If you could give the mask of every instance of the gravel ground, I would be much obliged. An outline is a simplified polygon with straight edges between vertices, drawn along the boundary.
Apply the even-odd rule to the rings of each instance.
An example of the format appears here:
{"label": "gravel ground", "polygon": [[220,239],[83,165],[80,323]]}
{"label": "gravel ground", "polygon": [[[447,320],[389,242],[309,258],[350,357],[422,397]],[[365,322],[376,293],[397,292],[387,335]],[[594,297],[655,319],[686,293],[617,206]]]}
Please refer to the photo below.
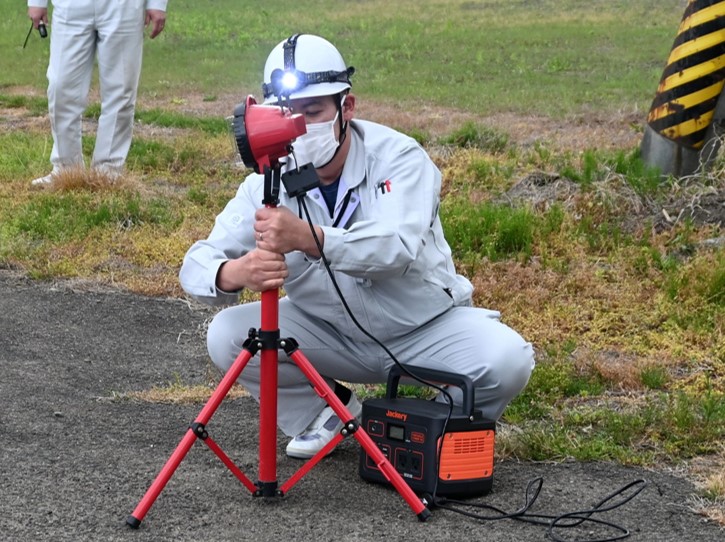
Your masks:
{"label": "gravel ground", "polygon": [[[205,382],[208,364],[201,328],[211,313],[178,300],[150,298],[78,284],[31,281],[9,272],[0,272],[0,540],[16,541],[108,541],[261,540],[370,541],[434,540],[547,541],[547,527],[513,520],[491,521],[471,518],[437,507],[428,522],[420,522],[396,491],[361,480],[357,473],[358,443],[349,438],[296,484],[284,498],[268,501],[252,497],[200,440],[195,443],[136,531],[124,523],[175,448],[202,405],[153,404],[123,399],[123,394],[179,381],[189,384]],[[622,467],[614,464],[569,462],[556,464],[504,461],[496,464],[493,493],[471,501],[513,512],[523,506],[527,482],[542,477],[542,491],[530,513],[554,515],[586,509],[635,480],[646,480],[645,489],[624,505],[596,517],[628,529],[631,541],[725,541],[724,530],[692,512],[688,503],[696,490],[690,482],[667,472]],[[224,400],[207,427],[213,437],[251,479],[257,473],[257,406],[248,397]],[[563,540],[591,540],[620,534],[588,522],[583,528],[554,531]],[[281,485],[301,464],[286,458],[280,441],[277,473]]]}

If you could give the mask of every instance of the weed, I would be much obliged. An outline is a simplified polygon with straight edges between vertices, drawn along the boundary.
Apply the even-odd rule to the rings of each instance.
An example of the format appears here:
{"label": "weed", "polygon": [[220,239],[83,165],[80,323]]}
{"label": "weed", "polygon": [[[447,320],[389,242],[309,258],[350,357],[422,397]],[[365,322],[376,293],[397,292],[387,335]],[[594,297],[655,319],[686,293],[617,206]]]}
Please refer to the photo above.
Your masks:
{"label": "weed", "polygon": [[529,209],[513,208],[493,205],[488,203],[478,206],[472,206],[466,202],[458,201],[446,201],[443,211],[443,221],[449,242],[455,253],[464,260],[481,255],[494,261],[513,256],[521,256],[527,259],[530,255],[536,226],[536,219]]}
{"label": "weed", "polygon": [[508,136],[488,127],[477,126],[474,122],[469,121],[449,135],[441,138],[441,143],[445,145],[450,145],[461,148],[474,148],[496,154],[503,151],[508,143]]}
{"label": "weed", "polygon": [[660,173],[657,169],[647,165],[642,159],[640,151],[636,150],[628,153],[621,151],[617,153],[613,161],[613,170],[618,174],[623,176],[626,181],[638,195],[643,196],[656,194],[662,190],[663,186],[663,182]]}
{"label": "weed", "polygon": [[655,390],[660,389],[664,389],[668,381],[667,372],[665,368],[658,366],[649,366],[642,369],[640,373],[640,378],[642,383],[646,388]]}

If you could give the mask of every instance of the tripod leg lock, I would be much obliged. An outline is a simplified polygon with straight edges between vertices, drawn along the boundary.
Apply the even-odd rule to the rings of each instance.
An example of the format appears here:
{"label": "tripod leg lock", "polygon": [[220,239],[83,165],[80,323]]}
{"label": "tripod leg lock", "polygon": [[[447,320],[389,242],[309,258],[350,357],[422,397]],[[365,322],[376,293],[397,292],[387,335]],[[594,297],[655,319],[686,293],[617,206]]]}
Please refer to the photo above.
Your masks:
{"label": "tripod leg lock", "polygon": [[299,343],[293,338],[287,338],[279,340],[279,347],[289,356],[299,348]]}
{"label": "tripod leg lock", "polygon": [[193,422],[190,426],[190,428],[198,438],[202,440],[206,440],[209,436],[204,424],[197,422]]}
{"label": "tripod leg lock", "polygon": [[243,349],[249,352],[254,356],[263,346],[263,342],[258,336],[256,328],[251,328],[248,334],[248,338],[244,341],[243,345]]}
{"label": "tripod leg lock", "polygon": [[352,435],[360,428],[360,424],[357,419],[353,418],[353,419],[345,423],[340,431],[344,438],[345,437]]}

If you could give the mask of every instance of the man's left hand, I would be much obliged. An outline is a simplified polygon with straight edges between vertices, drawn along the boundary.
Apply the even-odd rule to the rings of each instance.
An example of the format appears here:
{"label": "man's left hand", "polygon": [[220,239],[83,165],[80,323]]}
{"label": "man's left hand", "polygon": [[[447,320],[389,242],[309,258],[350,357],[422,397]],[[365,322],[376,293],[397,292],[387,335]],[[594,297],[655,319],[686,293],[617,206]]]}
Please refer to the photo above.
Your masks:
{"label": "man's left hand", "polygon": [[[259,208],[255,214],[255,236],[258,248],[284,254],[297,250],[302,251],[314,257],[319,257],[319,252],[312,236],[308,223],[300,218],[284,206],[273,208]],[[315,230],[322,245],[324,246],[324,234],[319,226],[315,226]]]}
{"label": "man's left hand", "polygon": [[166,15],[166,11],[159,10],[147,9],[145,17],[145,26],[149,26],[150,23],[152,26],[150,37],[152,39],[159,35],[163,30],[165,25]]}

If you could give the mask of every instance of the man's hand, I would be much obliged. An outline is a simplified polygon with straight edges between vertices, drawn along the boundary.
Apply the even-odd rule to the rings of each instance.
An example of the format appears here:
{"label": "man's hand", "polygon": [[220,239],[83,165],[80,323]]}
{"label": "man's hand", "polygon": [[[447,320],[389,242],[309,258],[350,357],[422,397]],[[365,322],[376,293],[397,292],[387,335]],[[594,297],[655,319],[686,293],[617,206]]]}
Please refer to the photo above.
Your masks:
{"label": "man's hand", "polygon": [[[301,219],[286,207],[276,207],[274,208],[261,208],[256,211],[255,216],[256,221],[254,227],[258,247],[273,252],[284,254],[298,250],[314,257],[320,257],[319,251],[313,237],[308,223]],[[318,226],[314,227],[320,242],[324,247],[324,235],[322,229]]]}
{"label": "man's hand", "polygon": [[163,30],[165,25],[166,15],[166,11],[159,10],[147,9],[145,17],[145,26],[148,27],[150,23],[152,26],[150,37],[152,39],[159,35]]}
{"label": "man's hand", "polygon": [[245,288],[257,292],[265,291],[282,287],[285,279],[288,275],[288,269],[283,255],[258,248],[237,259],[225,262],[221,267],[217,275],[217,286],[222,290],[230,292]]}
{"label": "man's hand", "polygon": [[48,24],[48,20],[47,15],[48,11],[47,8],[33,7],[28,7],[28,14],[29,18],[33,21],[33,27],[37,30],[40,22],[46,25]]}

